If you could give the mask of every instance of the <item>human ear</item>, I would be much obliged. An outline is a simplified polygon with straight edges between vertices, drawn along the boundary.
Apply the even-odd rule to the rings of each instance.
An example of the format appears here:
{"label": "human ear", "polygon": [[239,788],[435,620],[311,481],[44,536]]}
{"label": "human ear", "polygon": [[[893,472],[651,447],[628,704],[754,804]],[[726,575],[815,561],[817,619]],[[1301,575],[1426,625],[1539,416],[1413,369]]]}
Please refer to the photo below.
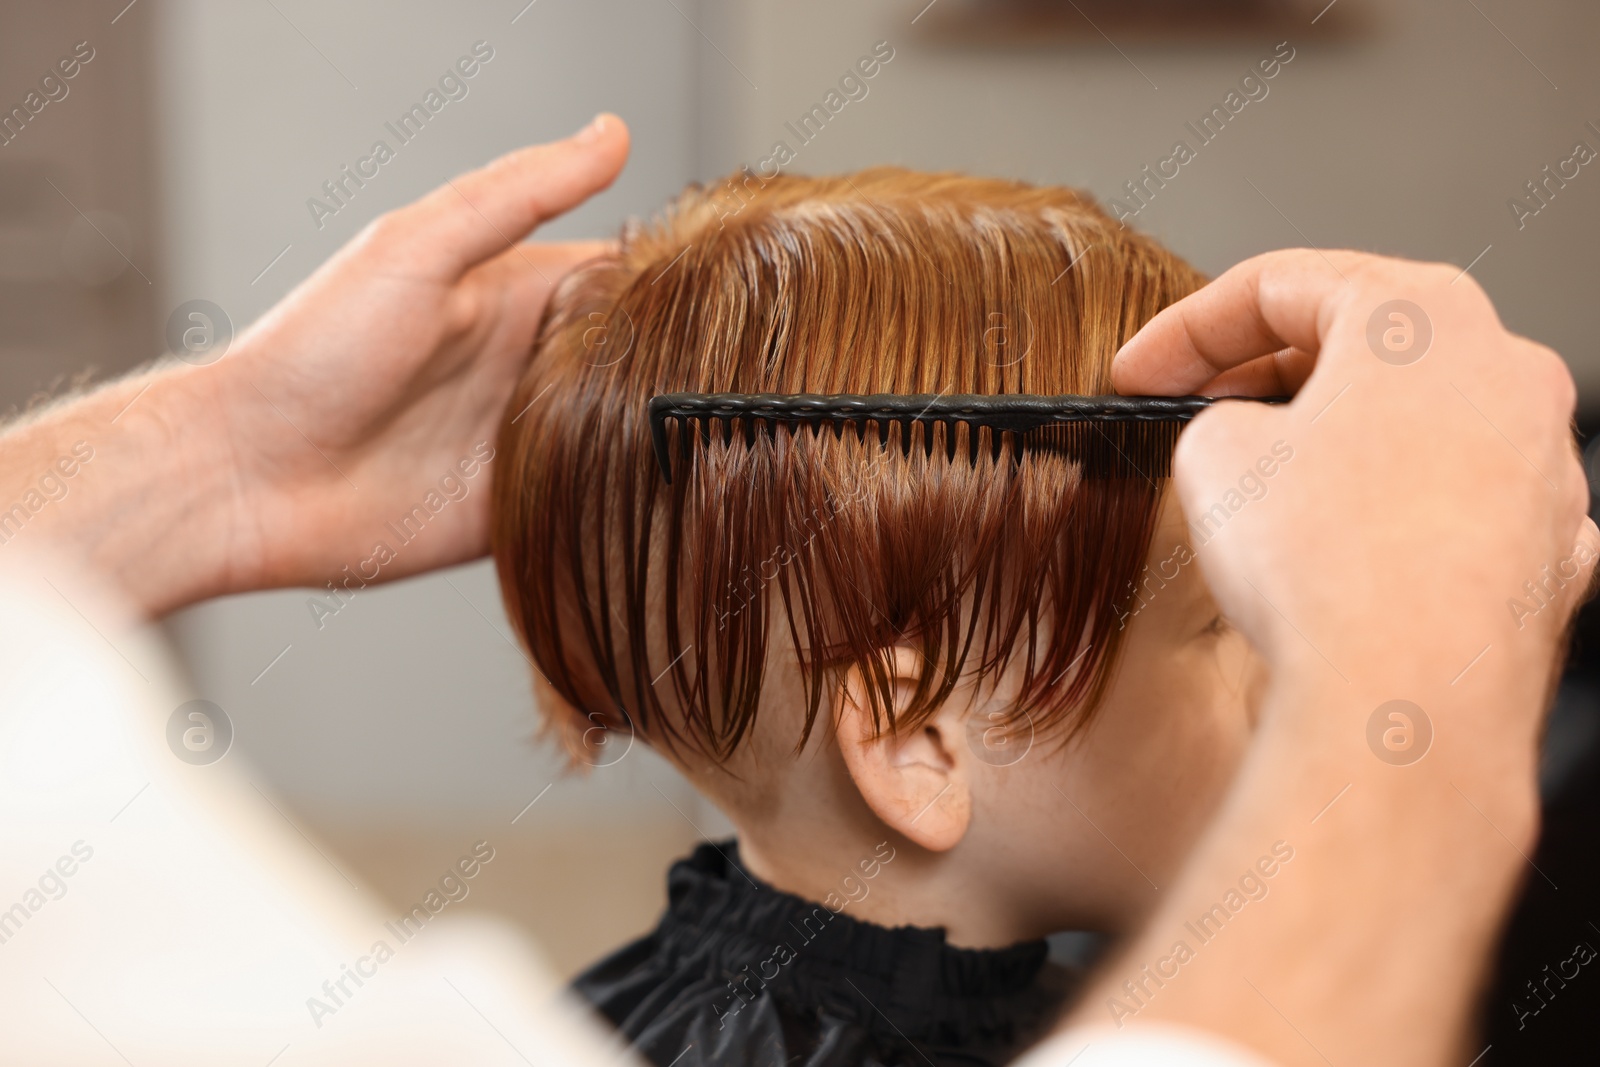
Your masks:
{"label": "human ear", "polygon": [[[845,765],[861,795],[880,820],[905,837],[931,851],[948,851],[964,837],[971,819],[971,758],[962,738],[959,710],[950,699],[922,724],[911,731],[875,733],[869,693],[872,679],[859,665],[852,665],[846,672],[836,693],[837,739]],[[897,721],[902,721],[922,673],[938,670],[910,646],[897,645],[886,651],[886,667],[893,674],[892,701]]]}

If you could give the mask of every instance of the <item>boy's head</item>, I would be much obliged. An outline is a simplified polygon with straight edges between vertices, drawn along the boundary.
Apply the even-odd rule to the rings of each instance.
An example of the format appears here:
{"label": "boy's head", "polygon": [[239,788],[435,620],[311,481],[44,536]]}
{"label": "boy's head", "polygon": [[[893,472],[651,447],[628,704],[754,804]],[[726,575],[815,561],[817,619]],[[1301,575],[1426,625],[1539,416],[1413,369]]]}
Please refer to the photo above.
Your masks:
{"label": "boy's head", "polygon": [[1171,440],[1112,426],[1102,441],[1126,460],[1121,477],[1087,477],[1072,455],[1046,447],[996,458],[987,445],[970,461],[964,428],[949,460],[943,430],[911,429],[910,450],[847,431],[678,439],[673,484],[665,483],[652,456],[646,403],[661,392],[1108,394],[1110,357],[1148,318],[1204,281],[1191,267],[1067,189],[884,168],[832,179],[738,175],[714,189],[689,189],[657,224],[626,229],[617,250],[563,281],[501,430],[493,544],[508,611],[550,688],[551,713],[570,739],[636,732],[674,759],[739,825],[747,857],[774,872],[849,853],[858,840],[894,836],[964,886],[994,896],[1021,929],[1119,921],[1149,880],[1177,860],[1234,764],[1248,726],[1243,691],[1248,653],[1216,621],[1160,476]]}

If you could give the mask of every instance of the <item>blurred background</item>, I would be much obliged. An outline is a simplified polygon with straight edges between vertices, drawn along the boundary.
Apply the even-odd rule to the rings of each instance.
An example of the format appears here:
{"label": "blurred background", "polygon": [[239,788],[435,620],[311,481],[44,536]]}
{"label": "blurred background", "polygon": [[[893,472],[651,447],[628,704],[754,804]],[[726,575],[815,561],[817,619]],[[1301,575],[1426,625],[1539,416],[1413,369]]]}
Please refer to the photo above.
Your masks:
{"label": "blurred background", "polygon": [[[786,145],[791,173],[826,173],[888,162],[1080,186],[1212,274],[1260,250],[1292,245],[1356,248],[1457,264],[1487,288],[1508,326],[1559,349],[1578,378],[1586,412],[1600,413],[1600,172],[1576,146],[1600,150],[1600,6],[1575,0],[872,0],[454,0],[36,0],[0,6],[0,413],[18,413],[160,354],[178,307],[209,300],[236,329],[254,320],[373,217],[504,151],[569,133],[602,108],[622,114],[634,132],[633,160],[615,187],[546,230],[552,236],[601,235],[659,207],[688,181],[713,181]],[[489,840],[498,856],[466,901],[525,923],[567,974],[654,923],[668,862],[728,824],[643,746],[606,752],[586,774],[567,773],[554,749],[537,742],[527,663],[511,640],[490,567],[483,563],[358,594],[335,614],[313,612],[308,590],[210,602],[168,622],[200,697],[218,703],[235,723],[234,757],[251,763],[285,816],[347,878],[407,904],[475,841]],[[1546,836],[1484,1008],[1486,1063],[1569,1062],[1592,1044],[1600,977],[1579,977],[1519,1027],[1511,1004],[1582,941],[1600,946],[1596,848],[1600,665],[1587,616],[1553,723],[1545,768]],[[326,190],[476,46],[482,69],[376,175],[332,198]],[[875,49],[892,57],[841,106],[828,102],[847,69]],[[1174,177],[1149,182],[1180,138],[1199,148]],[[1266,58],[1279,60],[1276,76],[1243,90],[1240,80]],[[1226,105],[1229,119],[1200,134],[1202,119]],[[76,74],[43,83],[70,56]]]}

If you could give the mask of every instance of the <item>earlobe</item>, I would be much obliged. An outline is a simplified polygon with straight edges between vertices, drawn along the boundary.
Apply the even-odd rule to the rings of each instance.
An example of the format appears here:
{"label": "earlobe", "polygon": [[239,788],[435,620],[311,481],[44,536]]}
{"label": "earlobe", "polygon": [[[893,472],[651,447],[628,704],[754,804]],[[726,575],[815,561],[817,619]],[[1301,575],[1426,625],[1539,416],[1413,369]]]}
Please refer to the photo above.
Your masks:
{"label": "earlobe", "polygon": [[[923,724],[909,731],[875,733],[866,673],[857,666],[849,667],[836,696],[837,739],[845,765],[867,805],[887,826],[930,851],[949,851],[964,837],[971,818],[970,757],[961,739],[959,717],[948,702]],[[896,717],[901,721],[924,665],[921,655],[908,646],[896,646],[889,651],[889,664],[897,684],[893,688]]]}

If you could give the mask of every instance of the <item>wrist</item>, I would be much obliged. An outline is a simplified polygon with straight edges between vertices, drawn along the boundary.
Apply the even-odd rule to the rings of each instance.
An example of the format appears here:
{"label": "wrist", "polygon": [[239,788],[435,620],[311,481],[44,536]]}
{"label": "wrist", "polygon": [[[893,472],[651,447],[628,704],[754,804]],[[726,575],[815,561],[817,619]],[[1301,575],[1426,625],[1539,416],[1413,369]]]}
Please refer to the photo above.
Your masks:
{"label": "wrist", "polygon": [[[152,617],[226,590],[230,583],[226,558],[218,549],[227,545],[232,493],[225,435],[218,432],[221,410],[214,397],[215,368],[178,365],[151,368],[116,381],[9,430],[3,437],[4,462],[0,474],[0,509],[10,508],[15,521],[4,530],[17,551],[46,550],[57,565],[79,569],[115,586],[140,611]],[[48,472],[56,474],[44,491],[38,485]]]}

